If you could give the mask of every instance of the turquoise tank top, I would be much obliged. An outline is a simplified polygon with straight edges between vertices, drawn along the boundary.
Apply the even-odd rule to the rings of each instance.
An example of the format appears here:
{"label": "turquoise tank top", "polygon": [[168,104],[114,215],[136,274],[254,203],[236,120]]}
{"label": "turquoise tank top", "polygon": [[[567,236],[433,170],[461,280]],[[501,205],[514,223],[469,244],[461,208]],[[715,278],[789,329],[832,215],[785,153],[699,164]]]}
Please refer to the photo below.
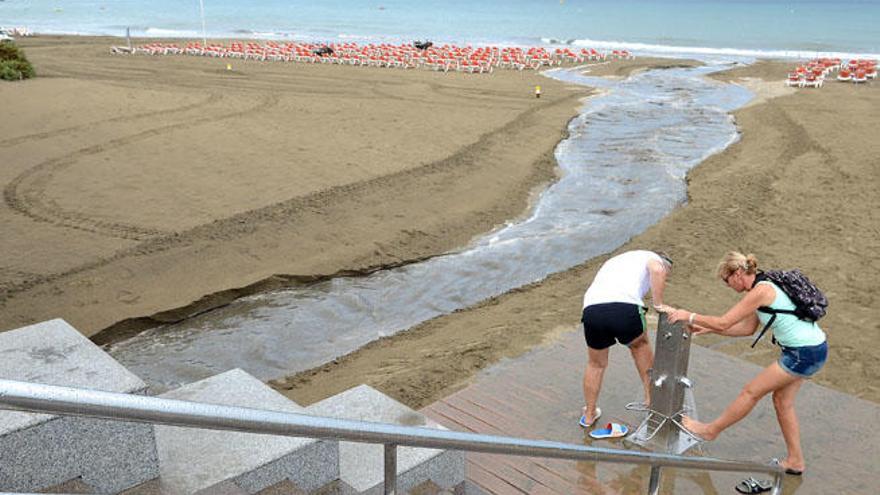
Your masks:
{"label": "turquoise tank top", "polygon": [[[826,341],[826,335],[816,322],[802,320],[791,314],[777,314],[774,323],[770,328],[773,332],[773,336],[780,345],[786,347],[801,347],[818,345]],[[770,281],[762,281],[757,284],[768,284],[773,287],[776,296],[770,307],[776,309],[794,310],[795,306],[789,297],[778,287]],[[771,318],[772,314],[756,311],[762,329]]]}

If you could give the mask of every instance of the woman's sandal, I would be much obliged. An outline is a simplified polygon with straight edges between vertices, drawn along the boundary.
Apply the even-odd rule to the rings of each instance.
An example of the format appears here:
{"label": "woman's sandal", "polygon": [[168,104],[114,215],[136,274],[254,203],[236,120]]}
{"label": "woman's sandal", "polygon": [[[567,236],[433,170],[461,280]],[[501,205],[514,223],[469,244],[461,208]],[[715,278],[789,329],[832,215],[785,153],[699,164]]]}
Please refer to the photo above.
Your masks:
{"label": "woman's sandal", "polygon": [[767,480],[760,480],[750,477],[739,482],[735,488],[737,492],[745,494],[755,494],[769,491],[772,487],[771,481]]}
{"label": "woman's sandal", "polygon": [[[804,472],[803,470],[798,470],[791,468],[787,467],[786,466],[784,470],[785,474],[797,476],[802,476]],[[777,459],[772,459],[774,460],[770,463],[772,464],[780,466],[782,465],[780,461]]]}

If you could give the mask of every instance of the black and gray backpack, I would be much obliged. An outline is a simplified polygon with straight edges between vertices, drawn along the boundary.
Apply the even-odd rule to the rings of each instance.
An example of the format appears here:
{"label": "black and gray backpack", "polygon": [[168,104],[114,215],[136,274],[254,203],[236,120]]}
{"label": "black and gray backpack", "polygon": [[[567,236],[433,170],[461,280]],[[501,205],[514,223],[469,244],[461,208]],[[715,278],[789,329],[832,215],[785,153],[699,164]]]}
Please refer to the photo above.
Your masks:
{"label": "black and gray backpack", "polygon": [[758,311],[772,315],[770,319],[753,342],[751,347],[755,346],[775,320],[778,314],[792,314],[802,320],[814,322],[821,318],[826,314],[828,303],[827,298],[818,287],[814,284],[798,269],[787,271],[774,270],[757,273],[754,284],[763,281],[770,281],[780,288],[791,300],[795,306],[795,310],[777,309],[767,306],[758,307]]}

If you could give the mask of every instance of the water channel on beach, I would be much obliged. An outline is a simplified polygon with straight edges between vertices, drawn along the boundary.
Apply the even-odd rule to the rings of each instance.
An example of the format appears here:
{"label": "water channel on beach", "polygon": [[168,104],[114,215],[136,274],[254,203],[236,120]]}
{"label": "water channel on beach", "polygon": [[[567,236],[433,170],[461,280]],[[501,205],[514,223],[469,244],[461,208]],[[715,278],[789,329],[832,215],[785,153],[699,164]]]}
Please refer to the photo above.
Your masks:
{"label": "water channel on beach", "polygon": [[686,199],[686,171],[736,140],[737,134],[730,112],[748,102],[753,95],[739,86],[719,83],[701,76],[724,67],[710,63],[700,68],[651,70],[620,80],[588,77],[573,69],[549,71],[548,77],[599,88],[603,94],[589,99],[569,126],[570,136],[559,144],[555,152],[562,177],[542,193],[529,217],[485,235],[464,248],[425,261],[356,278],[342,277],[308,286],[256,295],[179,323],[150,329],[128,340],[107,346],[108,353],[157,390],[172,388],[238,367],[263,380],[277,378],[317,366],[353,351],[371,341],[541,279],[615,249],[659,220]]}

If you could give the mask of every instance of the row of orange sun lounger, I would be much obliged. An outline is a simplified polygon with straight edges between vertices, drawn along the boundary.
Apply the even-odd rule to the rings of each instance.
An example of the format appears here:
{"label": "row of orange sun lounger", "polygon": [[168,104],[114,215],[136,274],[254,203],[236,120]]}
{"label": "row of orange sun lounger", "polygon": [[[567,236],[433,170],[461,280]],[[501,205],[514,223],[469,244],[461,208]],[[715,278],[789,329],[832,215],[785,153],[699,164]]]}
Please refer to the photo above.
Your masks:
{"label": "row of orange sun lounger", "polygon": [[[271,61],[280,61],[404,68],[424,67],[436,70],[478,73],[491,72],[494,68],[511,69],[538,69],[545,66],[617,59],[633,59],[633,55],[627,50],[614,50],[608,53],[599,52],[594,49],[578,49],[560,48],[553,50],[537,47],[530,48],[485,46],[479,47],[449,45],[433,46],[423,49],[410,45],[342,43],[338,44],[233,42],[228,45],[218,44],[209,44],[205,46],[197,42],[191,42],[182,47],[176,44],[153,43],[136,47],[131,52],[154,55],[178,54]],[[114,53],[129,53],[115,47]]]}
{"label": "row of orange sun lounger", "polygon": [[877,75],[876,60],[860,59],[853,59],[846,62],[836,58],[822,58],[812,60],[806,64],[797,67],[794,71],[789,73],[785,85],[797,87],[822,87],[826,78],[834,71],[838,72],[836,80],[844,82],[864,83],[871,79],[875,79]]}

